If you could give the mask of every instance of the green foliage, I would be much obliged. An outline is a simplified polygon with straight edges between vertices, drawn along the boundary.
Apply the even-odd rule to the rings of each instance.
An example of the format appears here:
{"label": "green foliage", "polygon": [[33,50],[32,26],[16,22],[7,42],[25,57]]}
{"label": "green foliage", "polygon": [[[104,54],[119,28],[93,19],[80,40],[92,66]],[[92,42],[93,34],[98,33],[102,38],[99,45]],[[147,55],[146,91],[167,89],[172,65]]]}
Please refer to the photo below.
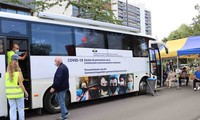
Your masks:
{"label": "green foliage", "polygon": [[168,40],[165,36],[162,41],[166,43]]}
{"label": "green foliage", "polygon": [[192,19],[193,21],[194,22],[190,25],[183,24],[178,28],[176,30],[172,31],[168,37],[163,39],[162,41],[165,42],[169,41],[167,40],[172,40],[184,38],[191,36],[199,36],[200,34],[200,7],[197,3],[197,5],[195,5],[195,10],[199,11],[198,12],[197,16]]}
{"label": "green foliage", "polygon": [[199,11],[198,12],[198,15],[195,17],[193,19],[192,28],[194,37],[195,36],[200,35],[200,7],[197,3],[197,5],[195,5],[195,10]]}
{"label": "green foliage", "polygon": [[62,6],[63,4],[61,3],[67,3],[65,7],[65,11],[70,5],[77,7],[79,11],[77,18],[78,17],[85,18],[89,18],[95,20],[101,21],[108,22],[116,24],[120,24],[123,22],[119,20],[118,21],[113,12],[115,12],[106,6],[109,5],[113,5],[117,3],[111,3],[111,0],[39,0],[31,2],[26,2],[28,3],[21,2],[21,0],[4,0],[4,2],[9,2],[15,4],[23,5],[24,6],[35,5],[37,6],[35,10],[33,10],[33,12],[38,11],[44,11],[50,8],[55,6],[56,5]]}
{"label": "green foliage", "polygon": [[117,3],[111,3],[110,0],[78,0],[76,1],[69,1],[68,5],[65,7],[68,8],[70,4],[71,5],[72,5],[78,8],[78,13],[77,17],[85,18],[89,18],[95,20],[101,21],[108,22],[116,24],[121,24],[121,21],[117,20],[113,12],[113,10],[112,10],[108,7],[106,6],[108,5],[112,5]]}
{"label": "green foliage", "polygon": [[187,37],[191,36],[193,33],[193,32],[190,26],[186,25],[187,24],[182,24],[178,29],[170,33],[170,34],[167,39],[169,40],[173,40]]}

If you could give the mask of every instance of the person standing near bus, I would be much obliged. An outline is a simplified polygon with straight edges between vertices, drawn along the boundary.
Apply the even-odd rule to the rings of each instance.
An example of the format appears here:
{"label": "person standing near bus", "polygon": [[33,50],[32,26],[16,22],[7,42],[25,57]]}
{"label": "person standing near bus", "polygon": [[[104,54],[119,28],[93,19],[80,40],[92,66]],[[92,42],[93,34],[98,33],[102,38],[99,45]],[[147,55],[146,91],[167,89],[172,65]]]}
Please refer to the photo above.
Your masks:
{"label": "person standing near bus", "polygon": [[50,93],[56,92],[56,99],[60,106],[61,113],[61,117],[58,118],[61,120],[67,120],[67,116],[68,117],[70,113],[68,111],[66,107],[65,102],[66,93],[69,88],[69,72],[67,67],[64,63],[63,65],[62,58],[60,57],[56,57],[55,60],[55,65],[58,67],[56,72],[54,76],[54,80],[50,90]]}
{"label": "person standing near bus", "polygon": [[25,98],[28,98],[28,94],[23,84],[23,79],[22,74],[17,61],[17,57],[14,55],[13,55],[9,64],[8,63],[7,71],[5,75],[5,82],[6,92],[6,96],[8,100],[10,108],[9,112],[10,118],[10,120],[17,120],[17,110],[19,115],[19,120],[23,120],[25,119],[24,110],[24,92],[25,94]]}
{"label": "person standing near bus", "polygon": [[12,50],[8,51],[7,54],[7,63],[9,64],[11,62],[11,58],[14,54],[18,55],[18,56],[16,59],[19,60],[24,60],[26,58],[27,54],[27,52],[25,52],[25,53],[22,57],[21,55],[20,57],[18,53],[19,53],[19,45],[17,44],[13,44],[12,46]]}

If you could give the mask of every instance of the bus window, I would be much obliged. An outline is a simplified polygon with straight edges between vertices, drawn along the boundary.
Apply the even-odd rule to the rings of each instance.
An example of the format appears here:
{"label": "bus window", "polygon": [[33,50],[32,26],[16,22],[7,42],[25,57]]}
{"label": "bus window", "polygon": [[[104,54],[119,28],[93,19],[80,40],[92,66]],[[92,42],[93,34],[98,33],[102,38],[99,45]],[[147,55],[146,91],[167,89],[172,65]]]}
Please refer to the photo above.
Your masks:
{"label": "bus window", "polygon": [[71,27],[58,26],[54,25],[46,24],[40,24],[34,23],[31,25],[32,29],[32,37],[31,50],[31,54],[34,55],[68,55],[69,53],[68,49],[66,49],[66,46],[73,45],[72,38],[72,31]]}
{"label": "bus window", "polygon": [[2,30],[1,30],[3,34],[7,34],[11,36],[27,36],[27,26],[26,22],[13,20],[1,20],[1,26]]}
{"label": "bus window", "polygon": [[134,57],[148,57],[148,44],[147,39],[146,39],[143,37],[135,37],[134,42],[133,40],[134,48]]}
{"label": "bus window", "polygon": [[82,28],[75,28],[75,39],[76,45],[77,47],[92,48],[105,48],[105,41],[103,32],[95,30],[93,30]]}
{"label": "bus window", "polygon": [[130,35],[125,35],[125,39],[123,41],[123,50],[132,50],[133,52],[133,40],[132,40]]}
{"label": "bus window", "polygon": [[123,47],[122,43],[124,38],[124,35],[123,34],[113,33],[108,33],[107,35],[108,45],[108,49],[122,49],[122,45]]}
{"label": "bus window", "polygon": [[127,50],[132,50],[133,48],[131,37],[132,36],[124,34],[112,33],[108,33],[107,36],[108,44],[108,48],[111,49]]}

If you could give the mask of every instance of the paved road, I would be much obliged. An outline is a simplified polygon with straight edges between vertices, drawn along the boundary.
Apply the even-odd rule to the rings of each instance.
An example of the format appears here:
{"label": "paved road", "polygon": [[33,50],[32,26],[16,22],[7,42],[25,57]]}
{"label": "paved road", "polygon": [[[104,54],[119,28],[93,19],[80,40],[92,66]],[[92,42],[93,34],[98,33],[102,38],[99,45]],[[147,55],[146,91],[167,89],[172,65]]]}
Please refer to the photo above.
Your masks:
{"label": "paved road", "polygon": [[[85,103],[87,105],[79,104],[75,104],[70,107],[70,115],[69,120],[200,120],[200,91],[194,91],[189,87],[184,87],[180,90],[176,90],[175,88],[158,90],[158,96],[149,96],[145,95],[141,96],[136,96],[132,97],[132,95],[114,98],[116,100],[107,99],[100,101],[93,102],[89,102]],[[42,115],[31,114],[29,113],[26,120],[55,120],[60,114],[56,114],[50,115],[46,113]]]}

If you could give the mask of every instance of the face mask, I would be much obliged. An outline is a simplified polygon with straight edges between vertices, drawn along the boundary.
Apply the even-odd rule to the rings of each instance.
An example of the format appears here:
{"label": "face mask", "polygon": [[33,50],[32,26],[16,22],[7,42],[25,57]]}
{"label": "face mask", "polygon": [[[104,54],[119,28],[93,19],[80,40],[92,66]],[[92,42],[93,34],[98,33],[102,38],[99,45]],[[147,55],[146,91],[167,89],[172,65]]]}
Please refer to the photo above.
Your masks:
{"label": "face mask", "polygon": [[18,53],[19,51],[20,50],[15,50],[15,53]]}
{"label": "face mask", "polygon": [[101,96],[108,96],[108,91],[103,91],[102,89],[101,94]]}
{"label": "face mask", "polygon": [[98,98],[98,91],[96,90],[89,90],[90,97],[93,99]]}
{"label": "face mask", "polygon": [[124,82],[122,81],[123,82],[119,82],[120,86],[124,86]]}
{"label": "face mask", "polygon": [[108,86],[101,86],[101,88],[103,91],[107,91],[108,90]]}
{"label": "face mask", "polygon": [[115,92],[117,88],[117,86],[110,86],[110,89],[112,93],[116,93]]}
{"label": "face mask", "polygon": [[129,90],[132,90],[133,83],[132,82],[128,82],[128,84],[127,85]]}
{"label": "face mask", "polygon": [[55,61],[54,65],[57,66],[56,62]]}

